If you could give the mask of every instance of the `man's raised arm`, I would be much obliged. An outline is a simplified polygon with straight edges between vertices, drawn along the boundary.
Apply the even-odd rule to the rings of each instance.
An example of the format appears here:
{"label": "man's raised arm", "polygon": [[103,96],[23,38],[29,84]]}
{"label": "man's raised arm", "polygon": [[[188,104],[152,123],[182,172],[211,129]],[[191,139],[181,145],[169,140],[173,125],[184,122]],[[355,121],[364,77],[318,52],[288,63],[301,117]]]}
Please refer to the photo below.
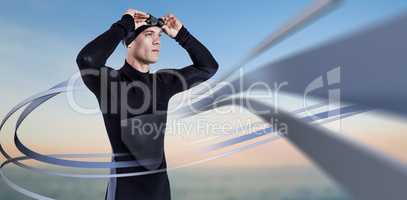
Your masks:
{"label": "man's raised arm", "polygon": [[101,75],[102,69],[109,70],[109,68],[105,66],[106,62],[109,57],[113,52],[120,42],[126,35],[130,30],[134,29],[134,19],[128,10],[122,17],[121,19],[112,25],[109,29],[87,44],[80,52],[77,57],[76,61],[81,73],[82,78],[86,86],[98,97],[100,94]]}
{"label": "man's raised arm", "polygon": [[177,41],[188,53],[192,61],[192,65],[179,69],[170,69],[167,74],[165,70],[160,71],[167,75],[166,78],[170,79],[171,83],[175,88],[175,93],[181,92],[192,87],[194,85],[205,81],[212,77],[216,73],[218,69],[218,64],[207,48],[194,37],[181,23],[176,17],[170,14],[162,18],[166,21],[166,25],[162,27],[166,33]]}

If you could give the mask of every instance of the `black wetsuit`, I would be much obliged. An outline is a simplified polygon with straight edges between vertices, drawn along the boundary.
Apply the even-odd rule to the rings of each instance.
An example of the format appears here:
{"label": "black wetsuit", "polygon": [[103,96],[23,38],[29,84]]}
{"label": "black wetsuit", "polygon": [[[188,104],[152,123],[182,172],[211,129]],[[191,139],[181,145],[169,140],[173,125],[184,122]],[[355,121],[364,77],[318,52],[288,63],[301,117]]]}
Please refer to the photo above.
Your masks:
{"label": "black wetsuit", "polygon": [[[125,60],[124,64],[118,71],[105,65],[108,58],[128,32],[134,29],[134,23],[133,18],[129,15],[123,15],[121,19],[112,25],[108,30],[86,45],[80,52],[76,60],[82,75],[82,79],[86,85],[96,97],[103,115],[105,125],[112,148],[114,153],[131,153],[121,139],[121,121],[130,118],[141,115],[154,113],[157,110],[166,112],[169,100],[172,96],[208,79],[215,74],[218,68],[218,64],[209,51],[195,38],[191,35],[185,27],[182,27],[175,39],[188,53],[192,61],[191,65],[178,69],[171,69],[159,70],[155,73],[147,72],[142,72],[134,68]],[[133,199],[142,200],[152,200],[158,199],[163,200],[171,198],[170,187],[167,172],[146,175],[115,178],[111,179],[106,194],[106,199],[125,200]],[[119,168],[112,171],[118,173],[124,173],[145,171],[149,169],[142,166],[137,167]],[[128,85],[138,81],[142,82],[149,90],[144,90],[139,87],[133,87],[123,95],[124,90],[120,90],[122,85]],[[148,99],[147,107],[140,109],[136,112],[129,110],[125,107],[129,106],[134,109],[141,108],[143,104],[146,100],[145,95],[152,95],[153,98]],[[131,156],[119,157],[113,158],[116,161],[138,160],[132,153]],[[161,169],[166,168],[165,154],[163,152],[162,162],[158,168]],[[154,143],[154,144],[164,152],[164,142]],[[180,75],[185,81],[186,85],[181,81]],[[122,110],[126,111],[124,116]],[[155,88],[155,94],[152,93]],[[148,91],[149,94],[144,93]]]}

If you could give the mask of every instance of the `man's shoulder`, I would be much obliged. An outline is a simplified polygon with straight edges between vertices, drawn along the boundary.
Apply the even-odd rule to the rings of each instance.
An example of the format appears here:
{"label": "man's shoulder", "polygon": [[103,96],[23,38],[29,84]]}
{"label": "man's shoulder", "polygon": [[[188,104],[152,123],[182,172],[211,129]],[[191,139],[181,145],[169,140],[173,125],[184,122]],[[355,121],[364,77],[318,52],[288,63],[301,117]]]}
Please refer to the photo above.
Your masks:
{"label": "man's shoulder", "polygon": [[158,77],[158,79],[168,83],[170,83],[176,79],[180,79],[181,77],[181,73],[179,73],[179,70],[174,68],[166,68],[164,69],[160,69],[153,73],[154,75]]}
{"label": "man's shoulder", "polygon": [[181,69],[171,68],[164,68],[166,69],[161,69],[157,70],[154,74],[161,76],[182,76],[182,74],[180,70]]}
{"label": "man's shoulder", "polygon": [[172,73],[178,69],[172,68],[163,68],[165,69],[160,69],[153,73],[156,73],[154,74]]}

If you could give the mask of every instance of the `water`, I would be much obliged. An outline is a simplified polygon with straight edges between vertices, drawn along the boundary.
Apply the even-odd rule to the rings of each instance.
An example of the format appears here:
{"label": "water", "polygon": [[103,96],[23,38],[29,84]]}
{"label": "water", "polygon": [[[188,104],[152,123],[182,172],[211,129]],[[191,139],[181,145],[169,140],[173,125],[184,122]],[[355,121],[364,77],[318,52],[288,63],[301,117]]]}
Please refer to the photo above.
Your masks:
{"label": "water", "polygon": [[[259,168],[242,169],[190,168],[169,172],[169,175],[171,187],[172,199],[181,200],[201,200],[213,199],[232,200],[247,199],[256,200],[271,199],[294,200],[298,199],[305,200],[316,200],[320,199],[341,200],[345,200],[350,199],[346,193],[337,185],[316,169],[310,168],[290,167],[292,168],[277,168],[273,169]],[[26,171],[16,167],[10,167],[5,170],[8,177],[14,182],[23,187],[46,196],[57,199],[104,199],[105,191],[107,184],[105,179],[89,180],[46,176],[32,173]],[[0,184],[0,199],[11,200],[32,199],[16,192],[10,188],[1,179]]]}

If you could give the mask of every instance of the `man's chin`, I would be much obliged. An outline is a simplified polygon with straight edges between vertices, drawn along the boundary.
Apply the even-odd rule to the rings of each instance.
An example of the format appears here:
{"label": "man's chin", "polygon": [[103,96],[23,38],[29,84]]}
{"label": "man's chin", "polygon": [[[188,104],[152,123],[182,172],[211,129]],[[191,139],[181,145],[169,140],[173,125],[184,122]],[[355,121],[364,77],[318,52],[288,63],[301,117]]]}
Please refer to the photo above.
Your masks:
{"label": "man's chin", "polygon": [[149,64],[156,64],[154,63],[158,62],[158,58],[154,59],[150,59],[149,61]]}

